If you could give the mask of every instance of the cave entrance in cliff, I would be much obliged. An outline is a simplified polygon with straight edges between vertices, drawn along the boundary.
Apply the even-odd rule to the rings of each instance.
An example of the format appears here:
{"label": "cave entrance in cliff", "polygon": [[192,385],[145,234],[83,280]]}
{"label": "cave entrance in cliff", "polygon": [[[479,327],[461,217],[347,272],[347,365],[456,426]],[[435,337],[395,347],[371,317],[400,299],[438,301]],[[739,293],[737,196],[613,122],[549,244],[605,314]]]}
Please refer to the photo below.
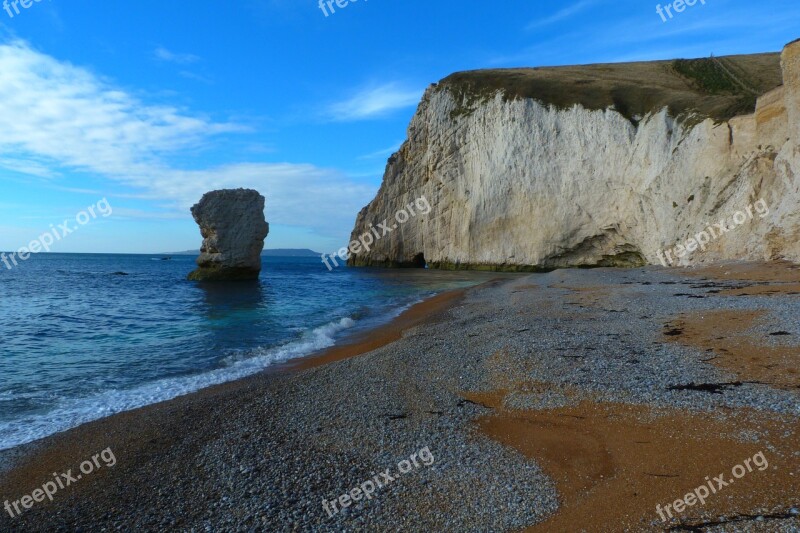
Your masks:
{"label": "cave entrance in cliff", "polygon": [[412,267],[415,268],[427,268],[427,263],[423,253],[418,253],[412,260]]}

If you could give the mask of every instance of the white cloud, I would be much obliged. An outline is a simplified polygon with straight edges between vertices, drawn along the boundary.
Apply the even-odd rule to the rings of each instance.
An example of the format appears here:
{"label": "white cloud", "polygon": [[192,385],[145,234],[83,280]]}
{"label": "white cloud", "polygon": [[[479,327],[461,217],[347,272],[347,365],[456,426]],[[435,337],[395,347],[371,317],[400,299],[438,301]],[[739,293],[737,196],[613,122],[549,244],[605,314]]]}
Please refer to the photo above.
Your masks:
{"label": "white cloud", "polygon": [[127,93],[112,86],[88,71],[56,60],[32,49],[24,42],[17,41],[0,46],[0,108],[0,155],[13,154],[18,160],[23,153],[73,167],[89,169],[101,174],[116,175],[150,171],[159,154],[195,146],[211,136],[244,129],[234,124],[215,123],[183,113],[174,107],[147,105]]}
{"label": "white cloud", "polygon": [[363,89],[350,98],[330,105],[327,110],[326,115],[330,118],[337,121],[352,121],[379,118],[395,110],[416,106],[420,101],[423,91],[404,87],[397,83],[390,83],[379,86]]}
{"label": "white cloud", "polygon": [[177,212],[163,211],[151,211],[122,207],[113,207],[113,200],[111,203],[113,210],[113,215],[118,218],[129,219],[160,220],[172,220],[185,218],[185,216]]}
{"label": "white cloud", "polygon": [[0,168],[4,168],[15,172],[46,178],[54,178],[57,174],[50,168],[47,165],[32,159],[20,159],[12,157],[0,157]]}
{"label": "white cloud", "polygon": [[230,187],[254,187],[267,197],[267,214],[269,222],[313,228],[320,235],[340,237],[349,234],[356,212],[372,198],[374,187],[354,183],[337,171],[308,164],[282,163],[240,163],[220,165],[213,168],[187,170],[170,165],[169,156],[203,149],[219,134],[246,131],[236,124],[220,123],[168,106],[148,104],[87,70],[55,59],[33,49],[22,40],[0,45],[0,132],[0,167],[39,176],[65,174],[58,180],[65,187],[71,171],[88,172],[130,186],[188,216],[188,208],[209,190]]}
{"label": "white cloud", "polygon": [[161,61],[170,62],[180,64],[189,64],[198,62],[201,58],[193,54],[179,53],[175,53],[161,46],[155,49],[154,54],[156,58]]}
{"label": "white cloud", "polygon": [[203,192],[217,188],[244,187],[258,189],[267,199],[267,213],[269,223],[311,227],[328,236],[334,235],[336,230],[346,229],[348,234],[354,222],[356,213],[371,200],[376,191],[375,187],[349,182],[346,176],[334,170],[321,168],[308,164],[270,163],[240,163],[199,171],[175,171],[164,192],[177,200],[182,207],[187,208],[197,201]]}
{"label": "white cloud", "polygon": [[526,29],[534,29],[550,25],[572,17],[584,11],[597,3],[597,0],[582,0],[561,10],[550,16],[543,19],[531,22]]}
{"label": "white cloud", "polygon": [[201,82],[207,84],[211,84],[214,82],[211,79],[202,75],[189,71],[183,70],[179,72],[179,76],[189,79]]}
{"label": "white cloud", "polygon": [[367,154],[358,157],[359,160],[372,159],[385,158],[390,156],[399,150],[402,144],[402,141],[396,143],[392,146],[388,148],[383,149]]}

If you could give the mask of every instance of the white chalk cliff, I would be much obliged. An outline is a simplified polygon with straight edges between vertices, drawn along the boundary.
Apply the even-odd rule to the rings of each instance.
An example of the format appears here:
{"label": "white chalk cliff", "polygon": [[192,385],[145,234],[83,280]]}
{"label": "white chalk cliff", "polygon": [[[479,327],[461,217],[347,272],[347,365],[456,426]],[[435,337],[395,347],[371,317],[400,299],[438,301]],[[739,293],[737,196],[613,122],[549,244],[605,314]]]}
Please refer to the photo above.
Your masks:
{"label": "white chalk cliff", "polygon": [[[519,270],[575,266],[660,264],[660,251],[672,249],[675,265],[727,260],[800,259],[800,40],[778,53],[684,61],[535,69],[514,69],[455,74],[427,90],[408,130],[408,139],[389,162],[382,186],[375,199],[359,213],[351,239],[356,239],[422,195],[433,207],[427,215],[414,217],[349,259],[352,265],[417,266]],[[675,257],[674,247],[724,219],[729,227],[734,214],[755,204],[761,198],[770,211],[763,218],[759,212],[697,250]]]}

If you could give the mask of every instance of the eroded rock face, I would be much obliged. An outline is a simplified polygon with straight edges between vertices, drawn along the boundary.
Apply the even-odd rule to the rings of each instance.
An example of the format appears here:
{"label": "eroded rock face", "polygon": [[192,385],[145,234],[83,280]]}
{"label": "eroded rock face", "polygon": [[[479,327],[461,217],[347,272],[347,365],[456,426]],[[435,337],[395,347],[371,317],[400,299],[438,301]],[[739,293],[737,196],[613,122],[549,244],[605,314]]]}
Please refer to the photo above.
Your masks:
{"label": "eroded rock face", "polygon": [[[415,217],[349,259],[352,265],[406,265],[421,256],[430,267],[526,270],[579,266],[618,266],[663,263],[663,253],[711,226],[763,200],[769,211],[748,215],[748,222],[712,239],[703,249],[673,260],[673,265],[732,260],[800,259],[800,41],[787,44],[781,58],[784,85],[759,86],[763,93],[752,114],[731,117],[697,115],[683,108],[678,119],[670,111],[673,101],[642,116],[600,106],[549,104],[528,96],[512,98],[490,86],[466,95],[434,86],[427,91],[408,129],[408,139],[389,162],[382,185],[375,199],[358,214],[352,240],[423,195],[433,207],[428,215]],[[588,74],[576,86],[586,93],[594,82]],[[691,85],[678,79],[674,90],[683,95]]]}
{"label": "eroded rock face", "polygon": [[243,189],[229,189],[206,193],[198,203],[192,207],[191,212],[201,231],[203,238],[200,255],[197,260],[198,268],[189,275],[189,279],[197,281],[218,280],[250,280],[257,279],[261,270],[261,253],[270,228],[264,217],[265,198],[255,190]]}
{"label": "eroded rock face", "polygon": [[791,134],[796,142],[800,137],[800,40],[797,40],[784,48],[781,58],[784,75],[784,82],[786,90],[786,104],[789,121],[792,126]]}

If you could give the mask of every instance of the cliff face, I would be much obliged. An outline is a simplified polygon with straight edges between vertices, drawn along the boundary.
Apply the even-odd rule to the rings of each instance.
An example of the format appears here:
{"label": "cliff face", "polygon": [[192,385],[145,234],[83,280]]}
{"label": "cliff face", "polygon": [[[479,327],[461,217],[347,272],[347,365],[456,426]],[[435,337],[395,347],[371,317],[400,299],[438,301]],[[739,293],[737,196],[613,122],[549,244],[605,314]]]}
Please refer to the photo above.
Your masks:
{"label": "cliff face", "polygon": [[[408,129],[408,139],[390,160],[378,196],[358,214],[353,236],[354,240],[385,219],[392,220],[403,207],[424,195],[432,207],[428,214],[413,217],[366,249],[351,254],[350,265],[419,265],[420,254],[431,267],[529,270],[579,266],[661,263],[684,264],[731,259],[800,259],[800,147],[800,41],[785,47],[783,53],[683,61],[524,70],[482,71],[452,75],[427,91]],[[680,250],[692,238],[703,241],[701,249]],[[721,220],[727,231],[713,229]]]}

